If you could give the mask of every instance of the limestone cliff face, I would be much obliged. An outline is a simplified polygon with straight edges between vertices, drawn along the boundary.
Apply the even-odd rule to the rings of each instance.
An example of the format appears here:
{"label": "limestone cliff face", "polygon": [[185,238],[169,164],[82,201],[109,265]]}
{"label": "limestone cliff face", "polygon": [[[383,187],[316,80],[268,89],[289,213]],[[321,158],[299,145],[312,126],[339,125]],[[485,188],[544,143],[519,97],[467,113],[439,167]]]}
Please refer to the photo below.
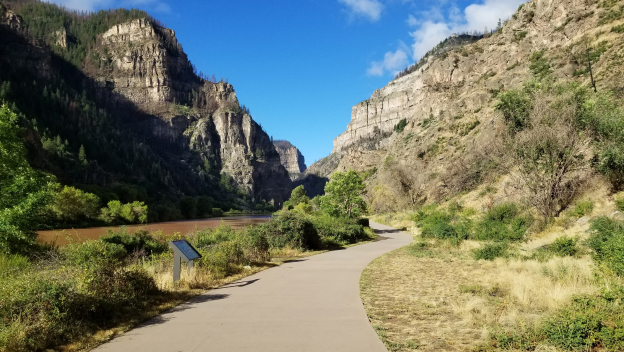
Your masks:
{"label": "limestone cliff face", "polygon": [[[344,132],[334,140],[331,164],[324,160],[324,166],[311,165],[309,169],[327,173],[327,165],[335,166],[332,171],[352,169],[362,171],[383,169],[387,163],[396,162],[418,170],[423,174],[429,174],[428,189],[438,188],[439,178],[470,150],[488,144],[488,140],[500,129],[500,119],[494,109],[497,92],[519,87],[535,77],[530,68],[532,53],[542,50],[553,72],[552,76],[559,81],[576,81],[583,84],[589,84],[589,75],[574,75],[575,71],[584,69],[576,54],[586,40],[591,47],[598,48],[606,41],[605,51],[594,65],[598,88],[619,89],[622,73],[621,65],[617,60],[624,37],[612,33],[611,28],[622,23],[619,17],[614,18],[608,13],[618,9],[624,2],[620,1],[609,3],[612,9],[582,0],[534,0],[527,3],[495,34],[471,44],[451,50],[441,55],[427,57],[414,72],[392,81],[386,86],[374,92],[369,99],[353,107],[351,120]],[[395,131],[394,127],[404,118],[407,125],[403,131]]]}
{"label": "limestone cliff face", "polygon": [[302,173],[306,170],[305,160],[304,157],[298,149],[288,141],[274,141],[273,144],[280,156],[281,163],[284,166],[291,176],[291,179],[295,179]]}
{"label": "limestone cliff face", "polygon": [[205,161],[233,178],[239,189],[249,194],[255,202],[263,199],[280,203],[285,200],[291,189],[288,173],[280,163],[280,159],[268,136],[249,114],[240,108],[233,86],[227,83],[206,81],[193,73],[193,68],[178,43],[173,30],[162,28],[145,19],[140,19],[115,26],[99,37],[101,62],[97,79],[101,86],[116,94],[118,100],[129,101],[153,117],[141,122],[139,127],[154,137],[172,142],[182,148],[197,152]]}

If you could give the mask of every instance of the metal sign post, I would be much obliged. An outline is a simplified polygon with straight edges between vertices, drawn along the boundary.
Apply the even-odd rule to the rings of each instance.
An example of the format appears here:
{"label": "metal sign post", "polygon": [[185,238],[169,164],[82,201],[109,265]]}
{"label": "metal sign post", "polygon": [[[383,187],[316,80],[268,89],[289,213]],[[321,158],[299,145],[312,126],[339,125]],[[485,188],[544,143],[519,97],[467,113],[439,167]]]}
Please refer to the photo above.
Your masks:
{"label": "metal sign post", "polygon": [[168,246],[174,250],[174,271],[173,275],[174,283],[180,280],[181,263],[182,259],[187,264],[187,268],[189,272],[193,266],[193,260],[203,257],[199,253],[188,241],[184,240],[180,240],[178,241],[169,241]]}

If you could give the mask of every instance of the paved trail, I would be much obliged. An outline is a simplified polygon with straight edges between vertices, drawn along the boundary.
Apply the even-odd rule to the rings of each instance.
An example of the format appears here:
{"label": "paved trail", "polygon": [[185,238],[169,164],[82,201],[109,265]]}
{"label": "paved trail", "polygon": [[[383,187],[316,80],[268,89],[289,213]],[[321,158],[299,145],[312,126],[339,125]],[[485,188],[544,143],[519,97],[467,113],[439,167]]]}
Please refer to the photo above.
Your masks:
{"label": "paved trail", "polygon": [[95,352],[172,352],[217,351],[228,352],[387,352],[368,320],[359,295],[359,280],[362,272],[369,262],[383,254],[406,245],[412,241],[412,237],[386,226],[371,223],[372,227],[387,239],[376,242],[322,254],[292,262],[267,270],[199,296],[184,304],[97,348]]}

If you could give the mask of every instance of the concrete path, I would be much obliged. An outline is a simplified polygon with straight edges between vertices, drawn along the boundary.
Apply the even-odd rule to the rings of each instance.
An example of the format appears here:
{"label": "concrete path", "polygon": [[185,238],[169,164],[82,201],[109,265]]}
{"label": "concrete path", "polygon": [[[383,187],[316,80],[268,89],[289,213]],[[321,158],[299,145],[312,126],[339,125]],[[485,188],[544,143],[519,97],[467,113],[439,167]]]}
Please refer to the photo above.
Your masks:
{"label": "concrete path", "polygon": [[239,281],[208,292],[152,320],[96,349],[97,352],[181,352],[204,351],[237,352],[336,352],[340,351],[361,352],[388,352],[367,319],[360,297],[359,282],[362,271],[371,261],[383,254],[411,243],[411,236],[386,226],[371,223],[372,227],[387,239],[342,250],[330,252],[302,259],[269,269]]}

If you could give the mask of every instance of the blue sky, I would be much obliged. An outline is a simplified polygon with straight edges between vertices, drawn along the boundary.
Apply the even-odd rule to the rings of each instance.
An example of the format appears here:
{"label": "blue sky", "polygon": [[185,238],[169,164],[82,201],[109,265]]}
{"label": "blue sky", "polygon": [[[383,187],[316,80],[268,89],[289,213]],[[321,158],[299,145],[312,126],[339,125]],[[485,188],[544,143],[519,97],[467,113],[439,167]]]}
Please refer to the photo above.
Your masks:
{"label": "blue sky", "polygon": [[250,108],[252,116],[274,139],[286,139],[298,147],[305,156],[307,166],[331,153],[334,138],[344,131],[350,120],[352,106],[368,98],[376,90],[386,85],[398,71],[413,63],[436,44],[453,33],[495,27],[499,18],[508,19],[524,0],[252,0],[52,0],[51,2],[82,10],[93,10],[122,7],[144,9],[174,30],[190,59],[204,73],[225,78],[233,84],[240,102]]}

